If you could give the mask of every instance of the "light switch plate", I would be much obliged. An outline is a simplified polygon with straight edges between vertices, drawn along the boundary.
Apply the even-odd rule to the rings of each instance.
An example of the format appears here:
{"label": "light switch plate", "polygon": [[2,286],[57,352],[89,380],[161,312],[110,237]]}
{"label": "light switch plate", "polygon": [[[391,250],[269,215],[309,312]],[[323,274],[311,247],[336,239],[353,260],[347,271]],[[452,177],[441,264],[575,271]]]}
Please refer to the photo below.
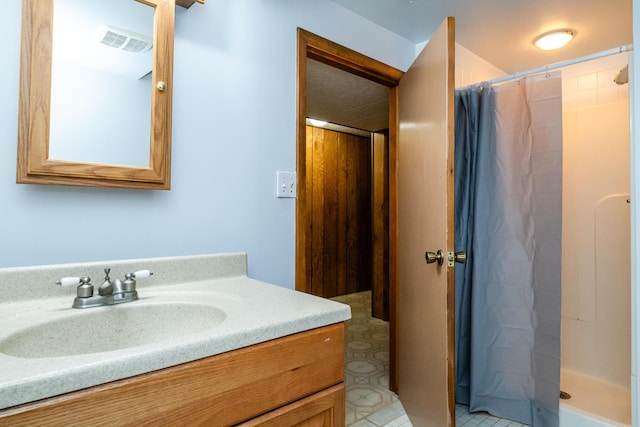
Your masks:
{"label": "light switch plate", "polygon": [[276,171],[277,183],[277,190],[276,188],[278,198],[296,198],[296,173],[288,171]]}

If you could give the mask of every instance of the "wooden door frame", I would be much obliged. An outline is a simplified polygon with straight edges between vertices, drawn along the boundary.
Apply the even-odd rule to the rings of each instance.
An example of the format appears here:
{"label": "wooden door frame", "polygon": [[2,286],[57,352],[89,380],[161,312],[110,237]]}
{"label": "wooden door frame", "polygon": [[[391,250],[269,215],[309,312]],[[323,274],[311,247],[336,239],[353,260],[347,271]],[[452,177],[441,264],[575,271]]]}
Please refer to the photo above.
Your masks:
{"label": "wooden door frame", "polygon": [[296,162],[297,178],[296,217],[295,280],[296,290],[311,293],[308,280],[311,270],[311,232],[310,209],[307,203],[306,186],[306,151],[307,71],[306,62],[308,57],[383,85],[389,88],[389,265],[389,294],[390,356],[389,387],[394,393],[398,391],[397,343],[398,329],[397,293],[398,289],[397,246],[397,182],[398,94],[398,84],[404,72],[350,49],[302,29],[297,28],[297,87]]}

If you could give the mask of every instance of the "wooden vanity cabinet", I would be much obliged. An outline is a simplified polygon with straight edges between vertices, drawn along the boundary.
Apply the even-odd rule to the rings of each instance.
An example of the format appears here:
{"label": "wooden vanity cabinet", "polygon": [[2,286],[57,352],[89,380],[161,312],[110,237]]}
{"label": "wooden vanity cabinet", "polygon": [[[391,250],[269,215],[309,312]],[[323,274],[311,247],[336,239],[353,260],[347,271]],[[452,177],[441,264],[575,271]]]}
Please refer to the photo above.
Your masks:
{"label": "wooden vanity cabinet", "polygon": [[344,325],[340,323],[288,336],[180,365],[11,408],[0,411],[0,426],[163,426],[245,426],[285,427],[292,426],[319,427],[345,426],[344,363]]}

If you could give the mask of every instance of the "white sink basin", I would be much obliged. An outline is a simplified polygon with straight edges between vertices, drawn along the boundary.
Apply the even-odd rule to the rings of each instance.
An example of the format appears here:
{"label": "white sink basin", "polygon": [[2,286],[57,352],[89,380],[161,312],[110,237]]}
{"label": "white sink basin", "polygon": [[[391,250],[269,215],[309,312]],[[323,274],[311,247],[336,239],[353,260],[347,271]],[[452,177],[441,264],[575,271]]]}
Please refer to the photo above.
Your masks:
{"label": "white sink basin", "polygon": [[47,358],[106,352],[172,340],[209,330],[224,322],[227,316],[222,309],[210,305],[180,302],[166,302],[149,304],[135,302],[118,305],[86,309],[74,309],[70,315],[21,329],[8,336],[0,342],[0,353],[21,358]]}

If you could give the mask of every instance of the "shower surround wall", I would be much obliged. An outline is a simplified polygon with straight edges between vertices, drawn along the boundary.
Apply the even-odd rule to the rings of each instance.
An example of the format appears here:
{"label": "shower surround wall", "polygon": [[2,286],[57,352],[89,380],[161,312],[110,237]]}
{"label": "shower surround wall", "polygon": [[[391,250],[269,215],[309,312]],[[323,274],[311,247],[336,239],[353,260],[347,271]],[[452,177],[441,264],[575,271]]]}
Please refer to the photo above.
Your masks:
{"label": "shower surround wall", "polygon": [[[618,70],[627,64],[628,53],[609,57],[563,68],[563,134],[564,144],[562,299],[562,341],[561,345],[563,377],[569,377],[576,373],[588,376],[628,391],[630,386],[631,356],[630,230],[629,185],[629,85],[618,86],[612,81]],[[571,387],[570,383],[563,378],[562,388]]]}

